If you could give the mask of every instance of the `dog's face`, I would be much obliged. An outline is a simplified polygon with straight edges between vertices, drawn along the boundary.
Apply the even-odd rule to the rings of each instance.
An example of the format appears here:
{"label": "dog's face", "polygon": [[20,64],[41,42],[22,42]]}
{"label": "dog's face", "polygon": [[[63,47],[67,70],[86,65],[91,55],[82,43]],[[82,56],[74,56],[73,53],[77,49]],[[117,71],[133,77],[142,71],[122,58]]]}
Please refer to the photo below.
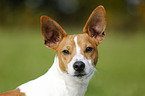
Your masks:
{"label": "dog's face", "polygon": [[85,77],[92,74],[95,70],[95,68],[98,58],[98,54],[97,45],[103,41],[105,34],[106,20],[106,16],[104,8],[101,6],[99,6],[93,11],[88,20],[84,28],[83,33],[84,34],[72,35],[67,36],[66,32],[62,29],[60,25],[50,18],[46,16],[42,16],[41,19],[41,30],[44,40],[44,44],[48,47],[54,50],[56,50],[58,58],[59,58],[59,67],[61,71],[66,73],[70,75],[70,76],[79,77]]}
{"label": "dog's face", "polygon": [[60,68],[63,72],[67,72],[69,75],[79,77],[87,76],[88,75],[94,71],[96,63],[97,63],[98,56],[97,51],[97,46],[96,48],[97,42],[95,40],[86,34],[79,34],[77,35],[71,35],[64,38],[59,45],[57,50],[57,54],[59,59],[59,64]]}

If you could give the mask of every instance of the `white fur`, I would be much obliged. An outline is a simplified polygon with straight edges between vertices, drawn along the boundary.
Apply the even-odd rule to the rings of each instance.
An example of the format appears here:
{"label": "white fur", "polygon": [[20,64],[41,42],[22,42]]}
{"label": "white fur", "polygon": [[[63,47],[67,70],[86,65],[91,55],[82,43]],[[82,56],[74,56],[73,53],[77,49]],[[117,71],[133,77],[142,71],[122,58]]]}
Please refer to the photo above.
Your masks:
{"label": "white fur", "polygon": [[[95,70],[91,63],[91,60],[87,60],[80,52],[81,50],[77,43],[77,36],[76,38],[75,36],[74,41],[76,45],[76,54],[73,58],[72,61],[68,64],[68,68],[66,73],[62,72],[59,67],[59,60],[57,56],[55,56],[55,58],[54,62],[52,66],[48,71],[47,73],[40,77],[34,80],[28,82],[18,87],[20,90],[20,91],[25,93],[26,95],[27,96],[84,96],[85,92],[86,92],[89,81],[93,75]],[[80,60],[85,63],[85,71],[87,74],[87,75],[81,78],[76,77],[72,76],[74,75],[74,70],[72,65],[73,65],[76,60]]]}

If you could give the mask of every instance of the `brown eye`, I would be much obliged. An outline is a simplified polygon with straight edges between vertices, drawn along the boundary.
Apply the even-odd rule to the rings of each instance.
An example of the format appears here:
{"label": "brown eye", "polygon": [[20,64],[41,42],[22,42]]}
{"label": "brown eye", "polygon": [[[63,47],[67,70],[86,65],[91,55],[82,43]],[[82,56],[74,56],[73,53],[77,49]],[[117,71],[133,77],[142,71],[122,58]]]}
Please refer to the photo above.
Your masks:
{"label": "brown eye", "polygon": [[91,52],[93,49],[92,47],[87,47],[85,51],[87,53]]}
{"label": "brown eye", "polygon": [[69,55],[71,53],[67,50],[63,50],[62,53],[65,55]]}

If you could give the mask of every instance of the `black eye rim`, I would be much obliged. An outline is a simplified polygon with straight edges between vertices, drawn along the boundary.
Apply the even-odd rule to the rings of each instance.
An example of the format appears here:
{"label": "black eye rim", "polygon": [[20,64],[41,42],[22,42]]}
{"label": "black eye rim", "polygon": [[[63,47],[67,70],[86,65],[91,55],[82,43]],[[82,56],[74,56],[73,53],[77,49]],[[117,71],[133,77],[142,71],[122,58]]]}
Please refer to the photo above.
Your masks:
{"label": "black eye rim", "polygon": [[85,51],[87,53],[93,52],[91,51],[95,48],[90,47],[87,47]]}
{"label": "black eye rim", "polygon": [[65,55],[69,55],[71,53],[66,49],[61,52]]}

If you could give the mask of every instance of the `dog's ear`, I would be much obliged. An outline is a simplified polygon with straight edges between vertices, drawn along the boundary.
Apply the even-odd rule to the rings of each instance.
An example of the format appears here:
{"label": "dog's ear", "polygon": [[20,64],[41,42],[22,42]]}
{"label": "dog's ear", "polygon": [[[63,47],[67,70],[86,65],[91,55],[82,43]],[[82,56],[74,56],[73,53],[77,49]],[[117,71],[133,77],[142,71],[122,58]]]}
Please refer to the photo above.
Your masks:
{"label": "dog's ear", "polygon": [[59,24],[50,18],[46,16],[41,16],[41,32],[43,36],[44,40],[44,44],[49,48],[54,49],[52,50],[56,50],[57,47],[59,43],[63,38],[63,37],[67,36],[67,33],[63,30]]}
{"label": "dog's ear", "polygon": [[105,10],[103,6],[98,6],[92,13],[87,21],[85,26],[83,30],[83,33],[86,33],[93,38],[95,38],[98,42],[98,44],[102,42],[105,36],[106,21],[106,15]]}

